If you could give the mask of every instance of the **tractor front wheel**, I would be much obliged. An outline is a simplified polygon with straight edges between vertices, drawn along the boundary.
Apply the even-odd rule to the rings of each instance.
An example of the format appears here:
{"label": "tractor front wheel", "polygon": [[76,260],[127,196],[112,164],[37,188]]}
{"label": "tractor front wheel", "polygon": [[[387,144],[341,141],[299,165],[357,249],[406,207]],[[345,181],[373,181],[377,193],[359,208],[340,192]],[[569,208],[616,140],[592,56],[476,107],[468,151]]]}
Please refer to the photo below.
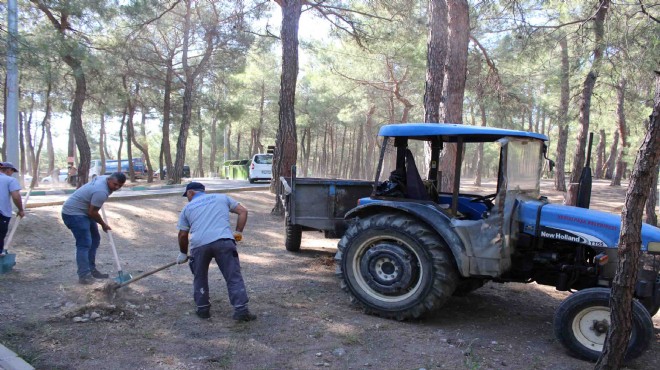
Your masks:
{"label": "tractor front wheel", "polygon": [[338,244],[338,252],[335,258],[339,263],[338,275],[341,280],[342,288],[350,294],[354,302],[363,307],[366,312],[389,318],[401,320],[417,317],[441,307],[454,291],[458,282],[458,273],[451,253],[444,241],[434,230],[408,215],[393,213],[375,215],[360,219],[351,225]]}
{"label": "tractor front wheel", "polygon": [[[565,348],[580,358],[592,361],[597,361],[601,354],[610,325],[610,310],[609,306],[610,290],[606,288],[592,288],[579,291],[573,294],[561,303],[555,314],[554,323],[555,335]],[[633,301],[633,318],[632,331],[626,354],[626,360],[631,360],[641,355],[649,346],[654,337],[652,320],[644,306],[638,300]]]}

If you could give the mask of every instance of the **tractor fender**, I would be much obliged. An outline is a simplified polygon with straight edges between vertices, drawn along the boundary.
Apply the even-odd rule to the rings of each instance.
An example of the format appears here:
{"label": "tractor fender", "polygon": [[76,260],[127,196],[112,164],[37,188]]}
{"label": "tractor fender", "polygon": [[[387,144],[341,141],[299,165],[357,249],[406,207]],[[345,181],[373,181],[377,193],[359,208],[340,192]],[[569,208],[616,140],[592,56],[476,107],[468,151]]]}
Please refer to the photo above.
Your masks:
{"label": "tractor fender", "polygon": [[466,249],[463,242],[452,226],[450,218],[439,208],[434,204],[411,202],[380,201],[359,206],[347,212],[344,218],[349,222],[353,219],[366,217],[375,214],[381,214],[385,212],[394,212],[405,213],[418,219],[422,222],[433,228],[445,242],[450,249],[454,258],[459,273],[464,277],[469,277],[469,260],[466,253]]}

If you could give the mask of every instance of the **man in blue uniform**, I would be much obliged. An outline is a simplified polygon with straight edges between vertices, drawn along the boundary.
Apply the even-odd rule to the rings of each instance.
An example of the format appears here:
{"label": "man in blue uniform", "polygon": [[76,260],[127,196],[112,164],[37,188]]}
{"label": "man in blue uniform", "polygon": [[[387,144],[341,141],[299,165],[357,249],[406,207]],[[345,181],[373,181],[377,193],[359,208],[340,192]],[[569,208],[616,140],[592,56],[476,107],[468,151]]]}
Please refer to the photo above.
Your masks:
{"label": "man in blue uniform", "polygon": [[4,256],[4,239],[5,239],[12,214],[11,200],[17,208],[19,217],[24,217],[24,213],[22,201],[20,193],[20,186],[16,178],[12,177],[13,173],[18,172],[15,166],[9,162],[0,163],[0,256]]}
{"label": "man in blue uniform", "polygon": [[95,260],[97,249],[100,243],[100,236],[97,224],[101,225],[104,232],[112,229],[104,221],[99,211],[111,193],[121,188],[127,179],[123,173],[116,172],[108,176],[98,176],[75,191],[65,202],[62,209],[62,218],[65,224],[71,231],[76,241],[76,252],[77,272],[80,284],[88,285],[94,283],[94,278],[100,279],[109,278],[108,274],[102,273],[96,269]]}
{"label": "man in blue uniform", "polygon": [[[178,237],[180,251],[177,261],[180,265],[190,259],[189,265],[193,274],[194,299],[197,306],[196,312],[199,317],[205,319],[210,318],[210,306],[208,280],[208,271],[211,260],[214,258],[226,282],[230,302],[234,309],[233,319],[239,321],[252,321],[258,317],[248,311],[248,298],[240,269],[240,265],[235,242],[242,240],[242,232],[247,221],[248,213],[247,209],[229,196],[222,194],[206,194],[204,185],[198,182],[191,182],[187,186],[183,196],[188,198],[189,203],[182,209],[177,226],[179,230]],[[238,215],[235,232],[231,232],[230,212]],[[187,256],[190,248],[190,257]]]}

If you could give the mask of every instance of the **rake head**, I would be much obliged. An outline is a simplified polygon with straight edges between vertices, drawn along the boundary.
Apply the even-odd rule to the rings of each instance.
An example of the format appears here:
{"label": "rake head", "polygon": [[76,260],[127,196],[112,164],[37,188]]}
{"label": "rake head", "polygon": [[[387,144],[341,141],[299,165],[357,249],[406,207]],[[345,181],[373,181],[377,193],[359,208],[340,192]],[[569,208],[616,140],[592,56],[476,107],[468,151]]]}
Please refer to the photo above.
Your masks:
{"label": "rake head", "polygon": [[133,278],[130,273],[126,273],[122,271],[118,271],[118,276],[113,280],[119,284],[121,284],[132,279]]}

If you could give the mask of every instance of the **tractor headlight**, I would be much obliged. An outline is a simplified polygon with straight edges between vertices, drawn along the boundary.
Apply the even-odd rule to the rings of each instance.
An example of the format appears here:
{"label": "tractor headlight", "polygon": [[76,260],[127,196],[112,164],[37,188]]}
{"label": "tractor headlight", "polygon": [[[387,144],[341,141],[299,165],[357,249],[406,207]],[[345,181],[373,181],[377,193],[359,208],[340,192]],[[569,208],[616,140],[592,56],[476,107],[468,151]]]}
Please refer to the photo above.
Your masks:
{"label": "tractor headlight", "polygon": [[659,254],[660,254],[660,242],[649,242],[648,245],[647,250],[648,248],[648,253]]}

